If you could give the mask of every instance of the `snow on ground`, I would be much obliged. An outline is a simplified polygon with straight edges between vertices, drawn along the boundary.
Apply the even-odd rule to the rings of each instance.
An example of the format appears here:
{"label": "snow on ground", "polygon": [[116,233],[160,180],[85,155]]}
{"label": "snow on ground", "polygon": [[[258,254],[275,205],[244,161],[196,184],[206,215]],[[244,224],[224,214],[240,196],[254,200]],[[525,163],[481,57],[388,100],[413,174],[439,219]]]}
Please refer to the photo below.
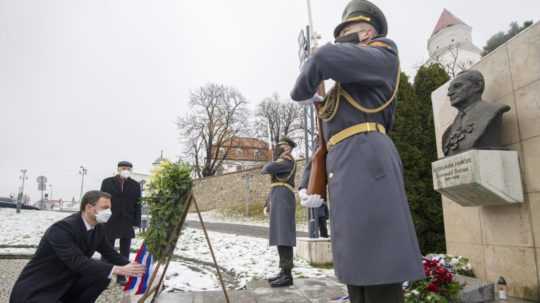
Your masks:
{"label": "snow on ground", "polygon": [[[276,247],[268,247],[268,241],[263,239],[212,232],[208,232],[218,264],[227,271],[233,273],[236,279],[236,288],[242,288],[250,281],[256,279],[265,279],[277,273],[279,260]],[[207,267],[208,272],[184,272],[169,269],[165,284],[170,288],[181,290],[199,290],[218,289],[219,285],[213,267]],[[177,244],[174,254],[180,257],[199,260],[208,263],[212,263],[212,258],[202,231],[197,229],[185,228]],[[307,262],[295,257],[295,267],[293,271],[295,277],[309,277],[313,278],[333,276],[333,269],[322,269],[311,267]],[[208,279],[204,279],[204,283],[198,284],[200,275],[206,275]],[[178,275],[168,275],[172,272],[178,273]],[[141,245],[139,240],[134,246]],[[208,284],[211,279],[213,283]]]}
{"label": "snow on ground", "polygon": [[0,208],[0,246],[13,245],[38,245],[39,241],[47,228],[55,222],[60,220],[70,215],[70,213],[66,213],[49,211],[21,210],[21,213],[17,214],[15,209],[7,208]]}
{"label": "snow on ground", "polygon": [[[235,283],[229,280],[229,285],[233,284],[237,288],[241,288],[253,279],[264,279],[278,272],[278,255],[275,247],[268,247],[268,241],[264,239],[213,232],[209,232],[210,237],[218,263],[223,268],[227,271],[226,277],[233,273]],[[20,214],[16,214],[14,209],[0,208],[0,254],[33,254],[43,234],[51,224],[71,214],[56,212],[23,210]],[[169,290],[193,291],[218,289],[219,285],[214,268],[208,265],[190,261],[175,260],[170,264],[165,281]],[[212,259],[202,230],[189,228],[185,228],[178,242],[174,254],[179,257],[202,261],[208,263],[212,263]],[[314,268],[296,257],[294,273],[296,277],[315,277],[333,276],[333,270]],[[142,239],[135,238],[131,247],[136,250],[141,245]],[[205,213],[204,220],[208,217]]]}

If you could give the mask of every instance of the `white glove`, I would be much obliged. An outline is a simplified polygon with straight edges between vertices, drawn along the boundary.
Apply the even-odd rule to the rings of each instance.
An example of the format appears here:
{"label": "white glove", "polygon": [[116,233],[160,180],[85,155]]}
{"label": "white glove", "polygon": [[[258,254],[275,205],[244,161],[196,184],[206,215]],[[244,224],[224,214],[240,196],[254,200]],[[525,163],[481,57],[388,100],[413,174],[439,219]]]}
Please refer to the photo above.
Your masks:
{"label": "white glove", "polygon": [[316,93],[314,96],[309,99],[297,102],[300,104],[303,105],[311,105],[317,103],[323,102],[324,100],[324,98],[318,94]]}
{"label": "white glove", "polygon": [[321,206],[324,202],[320,195],[316,194],[311,194],[313,195],[307,194],[307,193],[306,189],[299,190],[299,194],[301,201],[300,201],[302,206],[308,208],[317,208]]}
{"label": "white glove", "polygon": [[263,213],[265,217],[268,217],[268,207],[264,207],[263,209]]}
{"label": "white glove", "polygon": [[301,200],[304,200],[308,198],[310,196],[307,193],[307,189],[303,188],[301,189],[300,189],[298,193],[299,193],[299,196]]}

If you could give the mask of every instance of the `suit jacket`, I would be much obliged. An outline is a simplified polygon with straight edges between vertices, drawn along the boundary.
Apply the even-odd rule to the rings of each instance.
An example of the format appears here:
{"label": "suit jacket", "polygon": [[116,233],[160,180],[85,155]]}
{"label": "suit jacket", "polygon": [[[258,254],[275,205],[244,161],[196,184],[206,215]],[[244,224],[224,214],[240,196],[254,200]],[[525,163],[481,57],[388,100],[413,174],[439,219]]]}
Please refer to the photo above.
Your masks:
{"label": "suit jacket", "polygon": [[[110,245],[106,238],[106,234],[103,224],[96,224],[92,236],[86,228],[79,212],[55,223],[46,231],[40,242],[36,252],[28,264],[24,267],[13,288],[10,299],[11,303],[23,303],[59,302],[60,298],[66,293],[79,277],[89,275],[94,276],[98,279],[107,279],[114,265],[124,265],[130,263],[127,259],[118,254]],[[109,263],[90,258],[97,250]]]}
{"label": "suit jacket", "polygon": [[109,239],[126,238],[134,238],[135,234],[134,233],[133,226],[139,227],[141,224],[141,188],[138,182],[130,178],[125,180],[122,189],[119,176],[107,178],[102,182],[101,190],[112,195],[112,208],[111,206],[112,215],[106,226]]}

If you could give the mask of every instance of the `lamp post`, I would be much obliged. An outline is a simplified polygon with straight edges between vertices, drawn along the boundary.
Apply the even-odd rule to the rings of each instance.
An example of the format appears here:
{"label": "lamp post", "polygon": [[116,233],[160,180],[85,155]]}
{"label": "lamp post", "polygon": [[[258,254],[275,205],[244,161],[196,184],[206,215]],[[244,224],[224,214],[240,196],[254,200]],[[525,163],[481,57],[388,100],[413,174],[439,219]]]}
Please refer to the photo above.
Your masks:
{"label": "lamp post", "polygon": [[21,169],[20,171],[22,175],[19,177],[22,181],[21,189],[21,193],[17,200],[16,205],[17,203],[16,212],[19,213],[20,213],[21,208],[24,198],[24,188],[25,182],[28,178],[26,174],[27,174],[28,170],[26,169]]}
{"label": "lamp post", "polygon": [[79,202],[81,202],[83,194],[84,188],[84,183],[85,175],[87,175],[88,169],[85,167],[81,165],[80,168],[79,173],[81,176],[81,186],[80,193]]}
{"label": "lamp post", "polygon": [[[306,141],[305,144],[306,152],[305,163],[311,160],[310,157],[315,150],[315,114],[313,106],[304,106],[304,120],[305,132],[304,136]],[[307,28],[306,33],[307,37],[305,42],[307,43],[305,51],[307,52],[306,59],[312,54],[318,45],[317,41],[320,39],[320,35],[316,34],[314,30],[311,4],[311,0],[307,0],[307,5],[308,21],[309,25]],[[316,210],[312,208],[308,208],[308,233],[310,238],[319,238],[319,233],[318,218],[316,218]]]}
{"label": "lamp post", "polygon": [[53,200],[53,185],[51,184],[49,184],[49,200],[53,201],[51,200]]}

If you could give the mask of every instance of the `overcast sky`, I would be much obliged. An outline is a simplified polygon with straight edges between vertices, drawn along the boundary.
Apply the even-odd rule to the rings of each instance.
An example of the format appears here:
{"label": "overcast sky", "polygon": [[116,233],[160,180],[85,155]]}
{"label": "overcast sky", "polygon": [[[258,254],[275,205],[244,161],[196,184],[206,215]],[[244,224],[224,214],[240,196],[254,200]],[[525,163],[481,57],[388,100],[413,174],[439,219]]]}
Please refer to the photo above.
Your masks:
{"label": "overcast sky", "polygon": [[[35,179],[39,175],[46,175],[53,186],[54,196],[69,199],[79,196],[80,180],[78,169],[81,164],[89,168],[86,189],[98,188],[102,179],[112,174],[119,159],[132,161],[137,171],[147,172],[162,149],[170,159],[176,159],[182,153],[175,123],[176,118],[188,111],[187,102],[190,91],[211,81],[237,87],[253,105],[275,92],[284,97],[288,95],[298,71],[297,44],[298,31],[307,23],[306,0],[153,0],[0,0],[0,197],[18,192],[20,168],[29,169],[28,191],[34,200],[39,198]],[[517,0],[503,6],[494,1],[448,0],[422,0],[400,1],[376,1],[385,12],[389,21],[389,35],[400,47],[403,69],[410,73],[427,58],[426,43],[444,7],[473,27],[473,40],[480,48],[495,31],[506,30],[510,21],[539,20],[540,0]],[[315,27],[325,41],[330,40],[333,29],[340,19],[346,0],[312,0]]]}

